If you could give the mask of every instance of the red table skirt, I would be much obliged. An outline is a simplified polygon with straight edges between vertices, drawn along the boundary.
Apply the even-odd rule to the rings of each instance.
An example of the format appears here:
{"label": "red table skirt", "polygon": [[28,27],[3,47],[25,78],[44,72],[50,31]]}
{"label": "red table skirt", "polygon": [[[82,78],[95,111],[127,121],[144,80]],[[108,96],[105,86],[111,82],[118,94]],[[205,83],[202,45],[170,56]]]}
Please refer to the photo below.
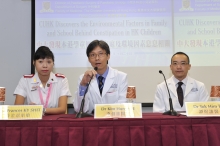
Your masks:
{"label": "red table skirt", "polygon": [[220,118],[213,117],[209,118],[189,118],[182,116],[177,117],[150,113],[152,114],[143,114],[143,119],[104,119],[98,120],[91,117],[90,118],[74,119],[75,115],[66,115],[46,116],[41,120],[31,120],[9,121],[0,121],[0,146],[220,146]]}

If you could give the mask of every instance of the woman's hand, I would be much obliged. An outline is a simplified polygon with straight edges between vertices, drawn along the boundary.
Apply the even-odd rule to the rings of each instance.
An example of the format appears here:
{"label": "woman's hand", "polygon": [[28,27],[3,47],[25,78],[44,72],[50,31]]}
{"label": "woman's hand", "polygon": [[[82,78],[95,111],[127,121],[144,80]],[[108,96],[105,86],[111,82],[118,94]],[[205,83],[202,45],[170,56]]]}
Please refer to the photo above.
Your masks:
{"label": "woman's hand", "polygon": [[36,103],[30,102],[29,105],[36,105]]}

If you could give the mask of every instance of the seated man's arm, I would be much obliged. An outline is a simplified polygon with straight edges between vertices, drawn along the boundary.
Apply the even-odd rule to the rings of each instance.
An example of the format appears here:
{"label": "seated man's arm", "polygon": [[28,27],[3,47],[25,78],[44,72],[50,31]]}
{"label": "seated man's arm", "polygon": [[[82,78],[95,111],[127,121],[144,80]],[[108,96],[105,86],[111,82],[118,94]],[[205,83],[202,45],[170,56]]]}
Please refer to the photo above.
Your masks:
{"label": "seated man's arm", "polygon": [[153,105],[153,112],[158,112],[162,113],[165,112],[165,105],[164,98],[162,97],[164,97],[161,87],[160,86],[162,85],[158,85],[156,91],[154,100]]}
{"label": "seated man's arm", "polygon": [[128,85],[127,74],[123,74],[120,84],[118,85],[119,87],[118,91],[119,89],[118,93],[119,97],[118,98],[118,103],[122,103],[126,102],[127,89]]}
{"label": "seated man's arm", "polygon": [[203,86],[201,86],[199,91],[200,93],[200,101],[208,101],[209,97],[208,91],[207,90],[204,84],[201,85]]}
{"label": "seated man's arm", "polygon": [[[82,76],[80,76],[78,80],[77,89],[75,93],[75,97],[73,102],[74,110],[77,112],[79,112],[81,105],[82,100],[85,93],[85,91],[87,87],[88,86],[84,86],[80,85],[82,78]],[[84,110],[82,111],[86,112],[88,109],[89,104],[88,101],[88,96],[85,97]]]}

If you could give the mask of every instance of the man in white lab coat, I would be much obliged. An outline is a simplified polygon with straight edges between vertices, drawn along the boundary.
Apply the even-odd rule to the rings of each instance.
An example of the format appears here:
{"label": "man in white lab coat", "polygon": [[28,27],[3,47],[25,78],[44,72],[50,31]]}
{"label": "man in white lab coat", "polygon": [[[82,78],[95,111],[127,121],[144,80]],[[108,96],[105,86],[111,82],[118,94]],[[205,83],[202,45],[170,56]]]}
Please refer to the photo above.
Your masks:
{"label": "man in white lab coat", "polygon": [[85,93],[85,91],[91,78],[92,78],[88,90],[85,97],[84,112],[91,113],[94,109],[94,105],[97,104],[120,103],[126,102],[126,96],[128,83],[127,80],[127,74],[124,73],[114,69],[108,66],[108,61],[110,58],[110,50],[108,45],[106,42],[99,40],[94,40],[88,45],[86,53],[89,61],[91,64],[93,68],[97,68],[97,70],[92,69],[87,71],[79,77],[77,90],[75,93],[75,97],[73,105],[76,112],[79,112],[80,108],[81,102]]}
{"label": "man in white lab coat", "polygon": [[[203,83],[196,80],[188,76],[187,75],[191,67],[190,62],[188,55],[182,52],[177,52],[172,56],[171,61],[170,69],[171,69],[173,75],[171,78],[167,79],[168,89],[169,89],[173,105],[174,110],[179,111],[185,111],[185,102],[186,102],[207,101],[209,97],[208,93]],[[157,88],[153,105],[153,112],[164,112],[170,110],[169,100],[169,96],[165,82],[163,82],[157,86]]]}

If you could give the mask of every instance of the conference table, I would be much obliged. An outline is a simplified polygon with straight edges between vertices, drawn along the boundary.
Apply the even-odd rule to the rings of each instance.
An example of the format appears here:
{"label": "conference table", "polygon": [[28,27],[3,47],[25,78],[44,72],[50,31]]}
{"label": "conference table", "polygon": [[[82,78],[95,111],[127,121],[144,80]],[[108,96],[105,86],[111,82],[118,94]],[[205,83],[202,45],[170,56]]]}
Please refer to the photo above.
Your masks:
{"label": "conference table", "polygon": [[52,115],[44,116],[42,120],[0,120],[0,146],[220,146],[220,117],[205,117],[191,118],[181,115],[175,116],[163,115],[159,113],[144,113],[142,118],[138,119],[129,118],[131,119],[94,119],[94,117],[89,117],[76,119],[74,114],[56,115]]}

